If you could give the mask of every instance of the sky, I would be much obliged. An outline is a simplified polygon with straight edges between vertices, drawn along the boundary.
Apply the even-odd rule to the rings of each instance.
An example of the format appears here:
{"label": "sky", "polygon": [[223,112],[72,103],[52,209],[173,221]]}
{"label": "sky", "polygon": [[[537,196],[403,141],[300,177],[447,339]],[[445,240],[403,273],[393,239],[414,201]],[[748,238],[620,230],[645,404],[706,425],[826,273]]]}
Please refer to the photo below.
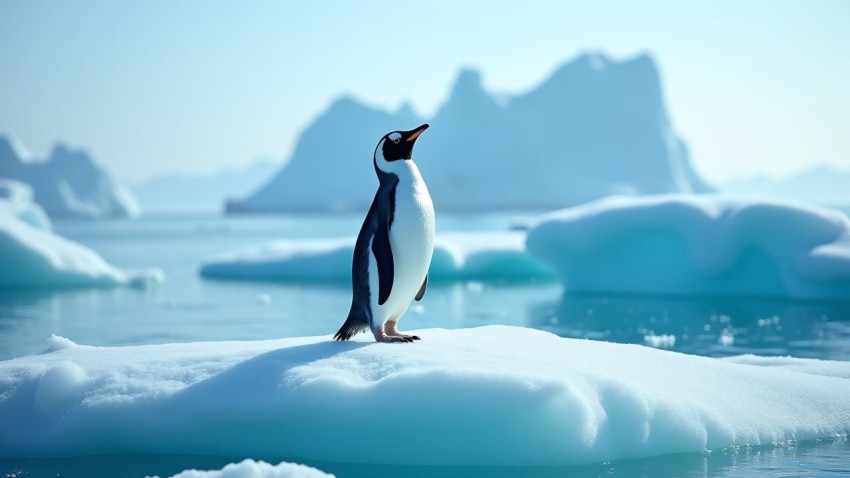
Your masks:
{"label": "sky", "polygon": [[146,1],[82,0],[77,2],[0,0],[0,134],[12,134],[34,157],[46,157],[56,140],[87,150],[121,179],[132,184],[165,173],[205,173],[247,165],[259,158],[287,159],[301,131],[339,95],[351,95],[373,106],[395,109],[407,101],[426,119],[440,107],[461,68],[471,67],[482,71],[486,90],[501,94],[521,94],[542,82],[559,66],[585,51],[601,52],[617,60],[649,52],[660,67],[667,108],[674,126],[690,147],[695,169],[714,184],[754,175],[784,177],[821,164],[850,172],[850,1],[680,1],[368,1]]}

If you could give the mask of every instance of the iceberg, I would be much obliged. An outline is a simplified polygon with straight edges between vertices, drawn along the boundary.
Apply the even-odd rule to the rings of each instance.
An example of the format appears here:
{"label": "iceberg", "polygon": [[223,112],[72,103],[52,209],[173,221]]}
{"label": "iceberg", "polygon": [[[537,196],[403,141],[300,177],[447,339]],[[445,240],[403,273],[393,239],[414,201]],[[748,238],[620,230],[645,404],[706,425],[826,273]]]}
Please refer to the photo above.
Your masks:
{"label": "iceberg", "polygon": [[30,161],[13,142],[4,136],[0,136],[0,178],[8,178],[28,184],[32,189],[35,201],[52,217],[95,219],[109,217],[129,217],[138,214],[138,204],[130,191],[115,181],[107,171],[93,160],[85,151],[72,149],[62,144],[57,144],[47,160],[38,162]]}
{"label": "iceberg", "polygon": [[[480,71],[461,70],[444,104],[427,121],[432,126],[416,147],[414,158],[426,181],[437,210],[522,209],[549,209],[591,200],[611,194],[646,194],[676,192],[707,192],[712,190],[693,169],[687,147],[668,118],[659,70],[651,56],[643,55],[617,62],[602,54],[584,54],[557,69],[552,75],[532,90],[504,98],[485,90]],[[371,161],[376,142],[388,131],[409,129],[426,121],[404,105],[395,114],[369,107],[351,98],[342,98],[334,103],[303,131],[292,155],[276,175],[249,196],[227,202],[227,212],[355,210],[368,209],[376,183]]]}
{"label": "iceberg", "polygon": [[611,197],[545,215],[529,232],[526,244],[530,253],[551,266],[558,272],[566,292],[636,293],[687,296],[758,296],[805,300],[850,300],[850,219],[840,211],[789,202],[738,199],[714,195],[659,195],[640,197]]}
{"label": "iceberg", "polygon": [[47,215],[41,207],[33,202],[33,192],[31,187],[24,183],[14,180],[0,179],[0,209],[17,217],[23,221],[36,228],[44,230],[52,230],[52,223]]}
{"label": "iceberg", "polygon": [[187,470],[172,476],[171,478],[333,478],[333,475],[327,474],[314,468],[303,465],[284,462],[274,465],[261,461],[246,459],[239,463],[229,464],[220,470],[202,471],[198,470]]}
{"label": "iceberg", "polygon": [[68,457],[119,453],[209,455],[235,457],[286,457],[287,461],[361,464],[533,466],[589,464],[624,459],[845,436],[850,430],[850,363],[789,359],[776,361],[745,358],[740,362],[682,354],[643,346],[561,338],[546,332],[521,327],[491,326],[469,329],[416,331],[423,341],[399,346],[375,343],[362,334],[353,342],[333,342],[331,336],[240,342],[191,343],[124,347],[92,347],[53,336],[45,353],[0,362],[0,457]]}
{"label": "iceberg", "polygon": [[60,236],[51,231],[49,223],[37,213],[41,209],[34,205],[0,199],[0,283],[0,287],[68,287],[126,285],[142,287],[161,282],[165,275],[155,268],[145,270],[127,271],[116,268],[105,261],[99,254],[85,246]]}
{"label": "iceberg", "polygon": [[[282,240],[246,247],[208,259],[201,267],[200,275],[210,278],[244,280],[277,280],[350,281],[355,238]],[[508,231],[462,232],[438,234],[428,280],[439,281],[468,280],[524,280],[553,278],[553,273],[549,268],[528,254],[524,246],[525,236],[523,232]]]}

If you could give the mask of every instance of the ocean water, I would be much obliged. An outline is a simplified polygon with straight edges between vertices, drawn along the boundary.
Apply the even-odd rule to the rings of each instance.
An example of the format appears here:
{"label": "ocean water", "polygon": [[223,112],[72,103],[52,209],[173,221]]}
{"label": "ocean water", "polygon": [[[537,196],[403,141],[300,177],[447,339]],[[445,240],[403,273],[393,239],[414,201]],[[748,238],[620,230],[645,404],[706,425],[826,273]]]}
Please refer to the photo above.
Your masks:
{"label": "ocean water", "polygon": [[[288,215],[233,217],[198,215],[101,222],[59,221],[54,224],[57,233],[92,247],[111,263],[123,268],[159,267],[167,274],[165,283],[149,289],[118,288],[75,290],[0,290],[0,360],[43,351],[51,333],[88,345],[125,345],[216,340],[246,340],[333,334],[344,320],[350,303],[350,284],[236,282],[201,279],[197,270],[206,256],[279,238],[343,237],[356,235],[362,219],[359,215]],[[413,306],[400,322],[399,329],[454,328],[504,324],[534,327],[564,336],[649,345],[698,355],[725,356],[745,353],[850,360],[850,303],[777,301],[761,298],[684,298],[602,295],[577,295],[565,293],[557,282],[486,282],[432,283],[422,303]],[[413,467],[372,467],[319,463],[312,464],[340,476],[822,476],[841,471],[850,473],[850,447],[844,439],[664,457],[577,468],[524,468],[520,469]],[[215,468],[244,457],[145,456],[138,455],[37,460],[0,460],[0,473],[18,476],[138,476],[175,473],[184,468]],[[502,230],[535,213],[454,214],[441,214],[438,231]],[[265,457],[272,462],[287,457]]]}

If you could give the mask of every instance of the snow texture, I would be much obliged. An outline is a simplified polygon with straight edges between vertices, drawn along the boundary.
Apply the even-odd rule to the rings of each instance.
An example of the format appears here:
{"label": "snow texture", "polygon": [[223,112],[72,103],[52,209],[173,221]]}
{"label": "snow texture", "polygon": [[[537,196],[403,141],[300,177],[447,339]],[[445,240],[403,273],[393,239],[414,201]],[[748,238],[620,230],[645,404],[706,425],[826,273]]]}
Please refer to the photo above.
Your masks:
{"label": "snow texture", "polygon": [[247,459],[239,463],[229,464],[220,470],[210,471],[186,470],[170,478],[332,478],[334,475],[327,474],[314,468],[303,465],[284,462],[274,466],[266,462]]}
{"label": "snow texture", "polygon": [[134,271],[123,271],[109,264],[94,251],[80,244],[62,237],[54,233],[44,224],[33,224],[20,218],[21,210],[33,210],[24,206],[16,205],[9,206],[5,199],[0,199],[0,281],[0,287],[63,287],[104,286],[124,284],[136,287],[145,287],[162,281],[164,277],[163,273],[157,269]]}
{"label": "snow texture", "polygon": [[[483,90],[481,73],[471,70],[461,71],[444,105],[427,122],[432,126],[415,145],[414,158],[425,179],[437,210],[556,208],[614,194],[640,194],[674,192],[705,192],[710,190],[692,168],[686,146],[677,135],[666,113],[658,70],[653,59],[645,55],[622,61],[613,61],[601,54],[585,54],[558,69],[546,81],[526,93],[503,98]],[[425,121],[406,107],[393,114],[368,107],[345,97],[331,105],[299,138],[293,155],[280,172],[249,197],[229,202],[227,211],[334,210],[365,210],[372,200],[377,183],[371,161],[376,142],[387,132],[414,128]]]}
{"label": "snow texture", "polygon": [[[209,259],[201,268],[201,276],[213,278],[252,280],[291,280],[350,281],[354,238],[338,239],[285,240],[247,247]],[[468,233],[444,233],[438,235],[429,274],[429,281],[474,280],[513,280],[544,279],[553,277],[551,270],[528,254],[524,246],[525,234],[521,232],[507,231]]]}
{"label": "snow texture", "polygon": [[734,361],[688,355],[642,346],[563,338],[542,331],[518,327],[492,326],[472,329],[415,331],[423,339],[413,344],[380,344],[361,334],[356,342],[333,342],[329,336],[249,342],[193,343],[110,348],[75,345],[54,337],[47,352],[0,363],[0,456],[50,457],[122,453],[189,454],[229,456],[284,456],[297,461],[413,465],[574,465],[687,452],[845,436],[850,429],[850,363],[745,357]]}
{"label": "snow texture", "polygon": [[555,212],[543,217],[528,234],[527,247],[532,254],[558,271],[566,292],[610,292],[696,296],[708,295],[758,296],[813,300],[850,300],[850,219],[840,211],[787,202],[746,200],[719,196],[662,195],[650,197],[614,197]]}
{"label": "snow texture", "polygon": [[0,178],[7,178],[26,183],[31,186],[35,200],[52,218],[63,217],[94,219],[108,217],[127,217],[135,215],[138,209],[135,199],[130,191],[113,180],[110,174],[93,160],[85,151],[71,149],[62,144],[56,145],[48,159],[44,161],[31,161],[24,157],[20,151],[8,138],[0,136]]}

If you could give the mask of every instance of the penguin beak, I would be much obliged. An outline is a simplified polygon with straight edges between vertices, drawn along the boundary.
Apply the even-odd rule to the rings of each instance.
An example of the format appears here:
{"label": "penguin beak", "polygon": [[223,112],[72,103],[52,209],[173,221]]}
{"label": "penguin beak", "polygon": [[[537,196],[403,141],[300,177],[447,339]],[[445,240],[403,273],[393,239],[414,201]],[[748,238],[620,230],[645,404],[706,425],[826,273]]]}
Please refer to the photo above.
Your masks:
{"label": "penguin beak", "polygon": [[408,131],[402,134],[406,137],[406,142],[412,143],[430,126],[426,123],[412,130]]}

